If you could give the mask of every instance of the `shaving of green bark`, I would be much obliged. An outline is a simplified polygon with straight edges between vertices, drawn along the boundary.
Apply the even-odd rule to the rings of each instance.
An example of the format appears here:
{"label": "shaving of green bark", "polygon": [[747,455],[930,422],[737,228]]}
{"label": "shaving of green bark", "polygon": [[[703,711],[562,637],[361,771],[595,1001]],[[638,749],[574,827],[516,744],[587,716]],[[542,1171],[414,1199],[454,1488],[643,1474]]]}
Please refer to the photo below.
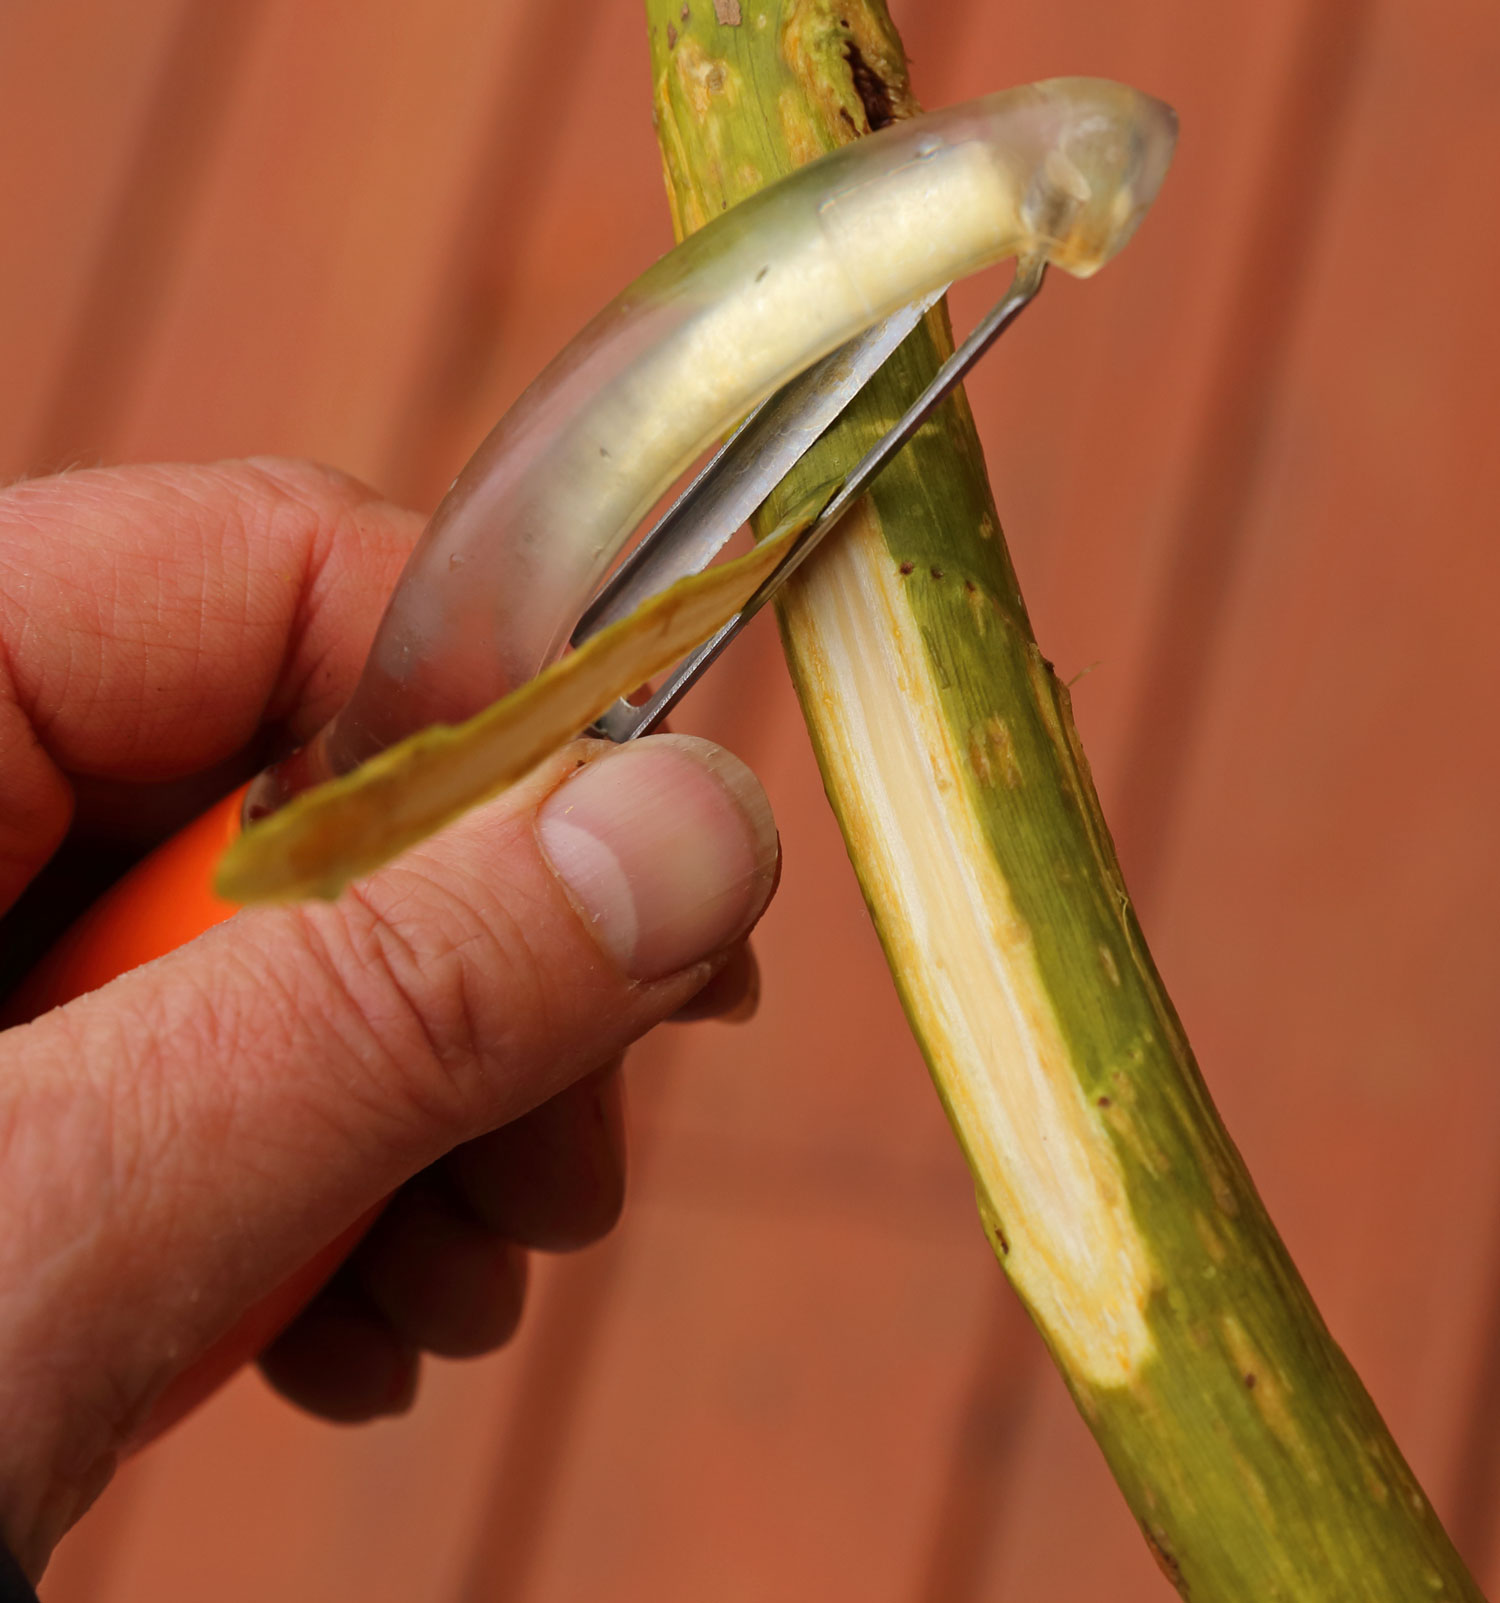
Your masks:
{"label": "shaving of green bark", "polygon": [[669,667],[738,612],[777,566],[792,542],[834,492],[825,483],[768,538],[744,555],[677,582],[464,724],[434,726],[392,747],[347,775],[310,790],[246,830],[229,846],[218,867],[214,892],[225,900],[241,903],[337,896],[349,881],[376,868],[529,772],[624,696]]}

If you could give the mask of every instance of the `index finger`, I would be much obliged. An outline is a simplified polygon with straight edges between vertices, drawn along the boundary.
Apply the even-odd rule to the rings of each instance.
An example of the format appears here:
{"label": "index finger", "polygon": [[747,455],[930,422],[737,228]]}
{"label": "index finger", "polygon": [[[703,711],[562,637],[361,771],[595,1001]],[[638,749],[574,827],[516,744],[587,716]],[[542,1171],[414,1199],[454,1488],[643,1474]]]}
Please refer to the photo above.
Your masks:
{"label": "index finger", "polygon": [[112,468],[23,482],[0,493],[0,764],[8,779],[0,804],[0,906],[11,899],[55,848],[70,819],[74,779],[161,781],[208,769],[242,749],[265,723],[281,724],[293,740],[305,739],[335,712],[353,685],[386,599],[421,525],[420,516],[394,507],[352,478],[308,464],[261,459],[212,465]]}

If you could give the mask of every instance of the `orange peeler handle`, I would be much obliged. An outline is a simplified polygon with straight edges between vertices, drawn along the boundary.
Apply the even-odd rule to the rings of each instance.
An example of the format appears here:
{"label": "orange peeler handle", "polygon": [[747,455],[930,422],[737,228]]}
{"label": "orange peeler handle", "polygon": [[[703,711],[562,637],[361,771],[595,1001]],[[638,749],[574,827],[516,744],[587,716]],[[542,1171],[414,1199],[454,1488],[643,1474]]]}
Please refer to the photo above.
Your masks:
{"label": "orange peeler handle", "polygon": [[[39,963],[5,1007],[6,1026],[33,1018],[181,945],[231,916],[237,907],[213,895],[213,871],[222,852],[239,831],[245,787],[240,787],[146,857],[85,913]],[[188,1413],[266,1346],[315,1296],[378,1216],[381,1204],[359,1219],[247,1314],[169,1387],[134,1444],[146,1442]]]}
{"label": "orange peeler handle", "polygon": [[239,832],[241,808],[246,787],[242,786],[152,852],[97,901],[43,958],[5,1007],[7,1024],[33,1018],[183,944],[229,917],[237,908],[213,895],[212,880],[218,857]]}

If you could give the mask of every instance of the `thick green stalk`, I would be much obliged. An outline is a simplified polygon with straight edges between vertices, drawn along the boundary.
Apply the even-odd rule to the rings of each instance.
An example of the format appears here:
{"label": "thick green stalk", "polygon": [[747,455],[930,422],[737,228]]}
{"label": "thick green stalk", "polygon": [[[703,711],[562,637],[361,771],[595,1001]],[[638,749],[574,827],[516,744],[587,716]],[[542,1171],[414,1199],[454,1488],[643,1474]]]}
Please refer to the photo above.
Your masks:
{"label": "thick green stalk", "polygon": [[[998,1257],[1034,1317],[1166,1576],[1195,1603],[1288,1599],[1374,1603],[1480,1596],[1359,1381],[1322,1322],[1211,1103],[1133,915],[1061,684],[1036,646],[998,524],[970,414],[959,397],[916,439],[798,580],[781,609],[782,635],[830,796],[912,1025],[975,1177],[981,1215]],[[658,131],[674,222],[682,235],[799,164],[914,110],[899,40],[879,0],[648,0]],[[884,428],[950,347],[945,317],[933,315],[842,425],[841,454]],[[821,449],[796,474],[767,520],[836,469]]]}

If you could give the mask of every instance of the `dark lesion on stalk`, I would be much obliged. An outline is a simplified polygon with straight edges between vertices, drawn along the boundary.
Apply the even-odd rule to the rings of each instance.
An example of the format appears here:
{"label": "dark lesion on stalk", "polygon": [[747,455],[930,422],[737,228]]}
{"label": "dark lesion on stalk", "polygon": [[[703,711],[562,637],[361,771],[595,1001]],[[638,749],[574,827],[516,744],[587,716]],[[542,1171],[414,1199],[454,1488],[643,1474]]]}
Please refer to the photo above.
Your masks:
{"label": "dark lesion on stalk", "polygon": [[1156,1528],[1144,1527],[1144,1534],[1148,1547],[1160,1570],[1184,1599],[1190,1598],[1190,1593],[1184,1581],[1179,1561],[1166,1545],[1166,1533]]}
{"label": "dark lesion on stalk", "polygon": [[851,38],[845,45],[844,56],[849,65],[855,90],[863,106],[870,131],[876,131],[893,123],[896,119],[890,91],[886,83],[865,59],[858,47]]}

